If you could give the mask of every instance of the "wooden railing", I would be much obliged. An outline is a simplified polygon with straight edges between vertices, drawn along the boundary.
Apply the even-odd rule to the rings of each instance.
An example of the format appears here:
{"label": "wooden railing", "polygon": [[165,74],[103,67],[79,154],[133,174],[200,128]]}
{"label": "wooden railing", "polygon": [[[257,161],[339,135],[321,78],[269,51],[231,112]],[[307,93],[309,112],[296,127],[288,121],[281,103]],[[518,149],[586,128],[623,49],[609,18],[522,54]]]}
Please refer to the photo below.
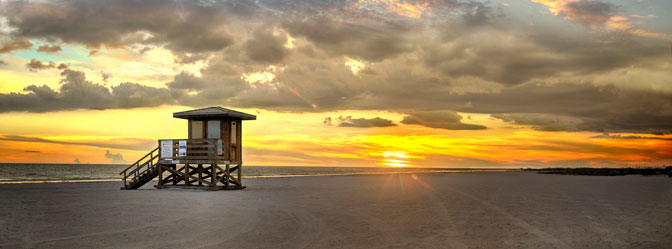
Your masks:
{"label": "wooden railing", "polygon": [[236,158],[231,158],[228,154],[232,148],[224,146],[222,139],[163,139],[159,141],[160,160],[175,160],[184,163],[190,161],[207,161],[211,162],[220,161],[224,162]]}
{"label": "wooden railing", "polygon": [[154,169],[158,163],[159,151],[160,147],[157,147],[131,165],[127,168],[120,172],[120,175],[123,175],[124,186],[128,186],[127,180],[129,177],[135,180],[139,176],[144,174]]}

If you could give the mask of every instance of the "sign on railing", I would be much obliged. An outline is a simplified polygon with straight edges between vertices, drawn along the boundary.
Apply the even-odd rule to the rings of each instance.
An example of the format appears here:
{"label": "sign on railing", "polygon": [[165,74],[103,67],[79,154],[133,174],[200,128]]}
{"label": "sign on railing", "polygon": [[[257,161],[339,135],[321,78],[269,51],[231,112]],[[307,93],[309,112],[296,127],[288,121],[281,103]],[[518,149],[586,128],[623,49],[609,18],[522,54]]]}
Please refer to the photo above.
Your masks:
{"label": "sign on railing", "polygon": [[178,152],[178,156],[180,157],[187,156],[187,141],[183,140],[180,140],[179,143]]}
{"label": "sign on railing", "polygon": [[217,146],[216,144],[217,150],[217,155],[219,156],[223,155],[223,151],[222,149],[223,147],[222,140],[220,139],[217,140]]}
{"label": "sign on railing", "polygon": [[173,149],[173,141],[171,140],[161,140],[160,147],[161,154],[161,158],[172,158],[174,150]]}

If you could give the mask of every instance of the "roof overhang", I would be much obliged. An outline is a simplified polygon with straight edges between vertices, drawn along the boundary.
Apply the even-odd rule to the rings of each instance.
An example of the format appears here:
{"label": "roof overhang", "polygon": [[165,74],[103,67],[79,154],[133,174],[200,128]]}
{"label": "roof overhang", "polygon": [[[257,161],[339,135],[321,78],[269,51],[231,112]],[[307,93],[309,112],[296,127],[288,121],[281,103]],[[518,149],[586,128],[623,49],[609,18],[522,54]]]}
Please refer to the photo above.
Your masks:
{"label": "roof overhang", "polygon": [[174,118],[190,119],[215,119],[234,118],[244,120],[256,120],[256,116],[249,114],[225,108],[221,107],[208,107],[204,108],[179,112],[172,113]]}

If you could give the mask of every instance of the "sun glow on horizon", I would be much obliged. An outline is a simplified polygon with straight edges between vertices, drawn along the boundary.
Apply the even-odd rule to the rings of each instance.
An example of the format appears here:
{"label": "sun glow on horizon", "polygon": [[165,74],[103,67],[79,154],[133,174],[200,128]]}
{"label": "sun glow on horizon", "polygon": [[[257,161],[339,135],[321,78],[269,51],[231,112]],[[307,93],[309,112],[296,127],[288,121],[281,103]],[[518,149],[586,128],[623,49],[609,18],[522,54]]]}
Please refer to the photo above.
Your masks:
{"label": "sun glow on horizon", "polygon": [[403,159],[408,159],[409,157],[405,152],[401,151],[386,151],[381,154],[384,158],[382,162],[378,163],[378,165],[388,166],[395,167],[406,167],[410,166],[410,161],[406,160],[400,160]]}

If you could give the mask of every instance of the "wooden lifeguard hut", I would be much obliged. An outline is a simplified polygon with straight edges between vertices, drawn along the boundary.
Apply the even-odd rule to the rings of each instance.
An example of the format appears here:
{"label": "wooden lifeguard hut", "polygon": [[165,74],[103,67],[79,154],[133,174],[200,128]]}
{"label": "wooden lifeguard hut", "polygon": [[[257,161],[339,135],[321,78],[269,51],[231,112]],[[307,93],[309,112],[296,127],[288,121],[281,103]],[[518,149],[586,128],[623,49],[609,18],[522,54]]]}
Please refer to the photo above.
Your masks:
{"label": "wooden lifeguard hut", "polygon": [[158,147],[153,150],[120,173],[123,177],[124,189],[137,189],[158,176],[158,183],[154,188],[186,188],[211,190],[234,189],[243,189],[242,178],[242,120],[256,120],[256,116],[220,107],[209,107],[205,108],[173,113],[174,118],[188,119],[188,139],[158,139]]}

